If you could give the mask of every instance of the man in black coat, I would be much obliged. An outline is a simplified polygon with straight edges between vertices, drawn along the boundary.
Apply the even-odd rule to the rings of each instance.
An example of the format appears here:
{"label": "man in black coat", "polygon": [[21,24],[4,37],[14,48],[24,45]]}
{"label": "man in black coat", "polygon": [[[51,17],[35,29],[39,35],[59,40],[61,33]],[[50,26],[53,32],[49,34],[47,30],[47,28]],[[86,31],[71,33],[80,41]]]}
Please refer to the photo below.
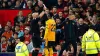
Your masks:
{"label": "man in black coat", "polygon": [[35,48],[35,50],[33,50],[32,55],[33,56],[37,56],[40,48],[41,42],[40,33],[40,29],[38,23],[38,21],[41,19],[38,17],[38,13],[33,13],[32,16],[33,18],[30,24],[31,28],[32,39],[33,45]]}
{"label": "man in black coat", "polygon": [[77,26],[78,31],[78,35],[77,42],[80,43],[81,43],[80,38],[82,38],[83,34],[87,31],[88,31],[89,27],[87,24],[84,24],[84,21],[81,17],[78,21],[78,26],[77,24],[78,28]]}
{"label": "man in black coat", "polygon": [[77,40],[77,26],[76,22],[71,18],[73,18],[73,14],[71,17],[64,19],[66,20],[62,22],[60,26],[64,26],[64,31],[65,41],[64,45],[63,45],[61,50],[59,54],[59,56],[62,56],[63,51],[66,49],[67,52],[68,50],[68,48],[70,44],[72,44],[74,49],[74,51],[73,56],[76,56],[77,50],[77,42],[76,44]]}

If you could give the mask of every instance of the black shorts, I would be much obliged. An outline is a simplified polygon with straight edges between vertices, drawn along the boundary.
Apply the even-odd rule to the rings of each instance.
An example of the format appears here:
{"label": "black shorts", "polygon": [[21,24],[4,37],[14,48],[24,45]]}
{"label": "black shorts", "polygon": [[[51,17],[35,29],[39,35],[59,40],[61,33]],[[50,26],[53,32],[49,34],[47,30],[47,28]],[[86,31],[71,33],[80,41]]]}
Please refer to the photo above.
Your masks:
{"label": "black shorts", "polygon": [[50,48],[55,46],[55,41],[48,41],[47,47]]}

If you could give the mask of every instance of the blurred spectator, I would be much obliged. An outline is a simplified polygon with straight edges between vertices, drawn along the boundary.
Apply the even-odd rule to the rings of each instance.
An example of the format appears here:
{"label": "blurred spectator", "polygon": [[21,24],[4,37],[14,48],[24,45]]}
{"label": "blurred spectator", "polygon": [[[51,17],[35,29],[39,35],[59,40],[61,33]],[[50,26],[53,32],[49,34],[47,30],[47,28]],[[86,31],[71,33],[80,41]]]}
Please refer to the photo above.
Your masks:
{"label": "blurred spectator", "polygon": [[29,44],[32,37],[29,33],[30,32],[30,28],[26,27],[24,31],[24,35],[25,39],[24,42],[27,46]]}
{"label": "blurred spectator", "polygon": [[13,38],[16,39],[18,38],[18,33],[16,32],[13,34]]}
{"label": "blurred spectator", "polygon": [[94,1],[95,0],[91,1],[92,2],[88,5],[92,8],[93,12],[96,12],[96,0]]}
{"label": "blurred spectator", "polygon": [[20,0],[20,7],[21,9],[25,8],[26,2],[25,4],[25,0]]}
{"label": "blurred spectator", "polygon": [[79,12],[80,17],[84,19],[86,19],[86,13],[83,9],[82,7]]}
{"label": "blurred spectator", "polygon": [[77,44],[77,56],[82,56],[83,55],[81,51],[81,43],[79,44]]}
{"label": "blurred spectator", "polygon": [[62,9],[64,7],[63,0],[57,0],[57,5],[56,5],[58,9]]}
{"label": "blurred spectator", "polygon": [[34,50],[36,49],[33,47],[33,45],[32,40],[29,41],[31,42],[27,45],[29,52],[33,53],[31,52]]}
{"label": "blurred spectator", "polygon": [[81,17],[80,16],[78,12],[75,12],[75,15],[77,19]]}
{"label": "blurred spectator", "polygon": [[4,30],[1,25],[0,23],[0,37],[4,31]]}
{"label": "blurred spectator", "polygon": [[89,26],[90,26],[90,22],[87,18],[85,19],[84,20],[84,24],[88,25]]}
{"label": "blurred spectator", "polygon": [[27,1],[27,7],[25,8],[29,9],[32,9],[33,5],[32,6],[32,1],[28,0],[30,1]]}
{"label": "blurred spectator", "polygon": [[10,27],[10,30],[12,30],[12,26],[13,28],[11,21],[7,21],[6,25]]}
{"label": "blurred spectator", "polygon": [[87,11],[89,14],[89,16],[93,16],[94,13],[91,7],[89,6],[88,5]]}
{"label": "blurred spectator", "polygon": [[16,0],[11,0],[11,8],[13,9],[16,3]]}
{"label": "blurred spectator", "polygon": [[9,39],[8,42],[7,48],[7,52],[14,52],[15,50],[15,43],[13,43],[12,39]]}
{"label": "blurred spectator", "polygon": [[61,24],[61,20],[60,19],[56,19],[56,45],[59,45],[60,44],[60,40],[62,40],[62,38],[63,38],[61,34],[62,32],[60,27],[58,26]]}
{"label": "blurred spectator", "polygon": [[17,44],[16,41],[18,37],[18,33],[16,32],[14,33],[13,33],[12,37],[9,39],[12,45],[15,46]]}
{"label": "blurred spectator", "polygon": [[61,49],[61,45],[57,45],[55,48],[57,51],[58,56]]}
{"label": "blurred spectator", "polygon": [[9,0],[8,4],[8,8],[11,9],[12,8],[12,4]]}
{"label": "blurred spectator", "polygon": [[96,4],[96,10],[99,10],[100,12],[100,0],[98,0],[98,2]]}
{"label": "blurred spectator", "polygon": [[17,25],[21,22],[23,22],[24,24],[25,20],[25,16],[24,18],[23,13],[22,11],[19,11],[18,15],[14,18],[14,25]]}
{"label": "blurred spectator", "polygon": [[39,28],[40,27],[42,27],[43,26],[41,21],[38,21]]}
{"label": "blurred spectator", "polygon": [[46,9],[45,3],[44,5],[42,1],[38,1],[39,11],[40,9],[39,13]]}
{"label": "blurred spectator", "polygon": [[20,30],[23,31],[24,31],[25,26],[23,22],[21,22],[19,23],[20,27]]}
{"label": "blurred spectator", "polygon": [[25,21],[25,25],[30,25],[31,19],[32,21],[32,17],[31,13],[29,13],[26,18]]}
{"label": "blurred spectator", "polygon": [[39,6],[34,6],[32,13],[33,12],[39,12],[40,13],[41,12],[39,8]]}
{"label": "blurred spectator", "polygon": [[65,19],[63,16],[63,12],[59,12],[58,15],[62,23],[64,21]]}
{"label": "blurred spectator", "polygon": [[7,40],[11,37],[13,33],[11,29],[10,31],[10,27],[6,25],[5,28],[5,30],[3,34],[1,35],[4,36],[5,36]]}
{"label": "blurred spectator", "polygon": [[65,6],[69,6],[69,0],[65,0],[63,1],[64,5]]}
{"label": "blurred spectator", "polygon": [[21,9],[20,2],[21,1],[17,0],[15,5],[14,8],[15,9]]}
{"label": "blurred spectator", "polygon": [[45,31],[43,26],[41,27],[40,28],[40,37],[43,39]]}
{"label": "blurred spectator", "polygon": [[9,39],[14,46],[16,45],[16,40],[18,37],[18,33],[16,32],[15,31],[10,39]]}
{"label": "blurred spectator", "polygon": [[38,0],[33,0],[33,4],[32,2],[33,6],[37,6],[38,4]]}
{"label": "blurred spectator", "polygon": [[65,6],[63,12],[63,16],[64,18],[68,17],[68,16],[69,12],[68,14],[69,8],[68,6]]}
{"label": "blurred spectator", "polygon": [[3,2],[1,7],[3,8],[1,9],[7,9],[8,8],[8,4],[5,2]]}
{"label": "blurred spectator", "polygon": [[55,5],[52,9],[53,14],[53,18],[56,19],[58,16],[57,11],[57,7]]}
{"label": "blurred spectator", "polygon": [[7,0],[3,0],[3,2],[7,2]]}
{"label": "blurred spectator", "polygon": [[50,9],[57,4],[57,0],[43,0],[46,6]]}
{"label": "blurred spectator", "polygon": [[1,52],[6,52],[7,48],[7,46],[6,37],[2,36],[1,39]]}
{"label": "blurred spectator", "polygon": [[16,25],[15,28],[15,32],[19,33],[18,34],[18,38],[22,36],[24,36],[24,32],[20,30],[20,26],[18,25]]}

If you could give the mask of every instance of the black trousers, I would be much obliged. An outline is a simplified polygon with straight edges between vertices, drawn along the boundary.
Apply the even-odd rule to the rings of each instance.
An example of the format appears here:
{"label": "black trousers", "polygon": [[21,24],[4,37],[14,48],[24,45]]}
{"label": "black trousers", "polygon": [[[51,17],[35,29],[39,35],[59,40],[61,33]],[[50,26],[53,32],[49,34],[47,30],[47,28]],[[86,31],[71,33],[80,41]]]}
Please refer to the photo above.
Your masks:
{"label": "black trousers", "polygon": [[62,54],[64,50],[68,51],[68,48],[70,44],[72,44],[74,49],[74,51],[73,56],[76,56],[77,50],[77,44],[75,40],[68,40],[66,41],[65,41],[64,45],[63,45],[61,50],[59,54],[59,56],[62,56]]}
{"label": "black trousers", "polygon": [[88,56],[98,56],[98,54],[87,54],[89,55],[85,55]]}
{"label": "black trousers", "polygon": [[[32,38],[33,46],[36,48],[40,48],[41,43],[42,45],[41,38],[38,36],[33,36]],[[35,50],[32,52],[32,56],[38,56],[39,50]]]}

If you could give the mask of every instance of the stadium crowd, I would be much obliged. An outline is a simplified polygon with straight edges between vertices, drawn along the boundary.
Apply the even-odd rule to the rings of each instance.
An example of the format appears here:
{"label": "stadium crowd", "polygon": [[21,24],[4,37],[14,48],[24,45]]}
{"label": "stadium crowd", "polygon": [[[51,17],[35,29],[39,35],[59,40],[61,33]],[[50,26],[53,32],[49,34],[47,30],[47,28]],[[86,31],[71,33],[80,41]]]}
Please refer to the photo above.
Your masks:
{"label": "stadium crowd", "polygon": [[[14,24],[13,26],[11,21],[6,22],[6,26],[4,27],[3,28],[1,24],[0,27],[0,33],[1,43],[0,41],[1,47],[1,52],[13,52],[15,51],[15,47],[17,43],[16,39],[22,36],[24,36],[25,39],[24,42],[27,46],[30,52],[32,52],[33,47],[34,49],[32,42],[32,33],[33,35],[32,31],[34,30],[38,30],[33,27],[38,27],[39,25],[40,29],[40,35],[41,39],[43,39],[45,30],[45,22],[49,19],[47,18],[49,14],[51,14],[56,23],[56,41],[54,51],[59,53],[60,49],[61,51],[61,47],[63,44],[65,39],[64,36],[64,27],[60,28],[58,25],[62,23],[65,19],[71,15],[74,15],[75,16],[75,20],[73,21],[77,22],[77,27],[78,31],[77,29],[78,34],[77,43],[78,43],[77,46],[77,53],[80,55],[82,54],[79,54],[81,51],[81,39],[83,35],[89,28],[89,26],[91,26],[96,30],[94,31],[100,32],[100,0],[93,0],[89,2],[83,2],[83,0],[56,0],[58,1],[54,0],[42,0],[44,1],[40,0],[0,0],[0,9],[19,9],[20,10],[19,13],[18,14],[14,19]],[[31,22],[33,19],[33,17],[37,18],[38,17],[41,19],[39,20],[38,21],[38,26],[32,26]],[[26,16],[27,17],[23,16],[23,11],[21,11],[20,9],[30,9],[33,11]],[[63,53],[64,55],[68,55],[69,52],[72,53],[73,53],[73,49],[72,45],[70,45],[69,50],[69,51],[64,51]],[[44,52],[43,51],[44,45],[43,47],[44,42],[41,41],[41,45],[40,52]],[[32,14],[34,13],[39,13],[37,14]]]}

